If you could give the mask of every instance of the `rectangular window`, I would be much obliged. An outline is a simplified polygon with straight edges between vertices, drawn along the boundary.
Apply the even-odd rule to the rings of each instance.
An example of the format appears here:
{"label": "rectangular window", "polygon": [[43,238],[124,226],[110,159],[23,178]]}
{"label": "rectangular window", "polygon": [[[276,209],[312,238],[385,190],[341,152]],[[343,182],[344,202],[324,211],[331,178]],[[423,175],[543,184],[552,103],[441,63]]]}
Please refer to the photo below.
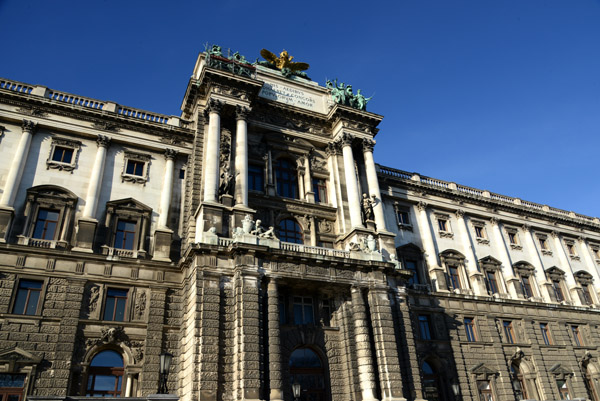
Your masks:
{"label": "rectangular window", "polygon": [[53,153],[52,157],[52,161],[58,162],[61,163],[70,164],[72,160],[74,149],[60,146],[56,146]]}
{"label": "rectangular window", "polygon": [[259,191],[261,192],[264,191],[264,171],[262,166],[254,165],[249,164],[248,169],[248,190]]}
{"label": "rectangular window", "polygon": [[453,290],[454,289],[460,289],[461,287],[461,283],[459,273],[459,268],[456,266],[449,266],[448,268],[449,274],[450,284]]}
{"label": "rectangular window", "polygon": [[486,281],[485,279],[487,289],[489,294],[495,294],[499,292],[496,278],[496,274],[495,271],[486,271]]}
{"label": "rectangular window", "polygon": [[464,323],[467,341],[472,342],[478,341],[477,340],[475,325],[474,320],[473,318],[464,318]]}
{"label": "rectangular window", "polygon": [[513,232],[507,232],[510,244],[515,245],[519,244],[518,243],[517,234]]}
{"label": "rectangular window", "polygon": [[143,173],[144,169],[145,162],[137,160],[133,160],[129,159],[127,162],[126,170],[126,174],[140,176],[140,177],[144,175]]}
{"label": "rectangular window", "polygon": [[440,231],[444,232],[448,232],[448,221],[444,219],[438,219],[438,226]]}
{"label": "rectangular window", "polygon": [[553,285],[553,288],[557,302],[561,302],[564,301],[564,297],[562,289],[560,280],[554,280],[552,281]]}
{"label": "rectangular window", "polygon": [[505,342],[511,344],[515,343],[515,338],[513,326],[512,321],[503,321],[503,328],[504,332]]}
{"label": "rectangular window", "polygon": [[552,344],[552,340],[550,334],[549,328],[547,323],[540,323],[540,329],[545,346],[546,345],[550,345]]}
{"label": "rectangular window", "polygon": [[314,320],[313,301],[311,297],[294,297],[293,314],[294,312],[294,324],[298,325],[307,324],[314,324]]}
{"label": "rectangular window", "polygon": [[58,210],[53,210],[44,208],[40,208],[37,216],[33,231],[32,238],[39,239],[50,240],[54,240],[58,225],[60,213]]}
{"label": "rectangular window", "polygon": [[128,290],[120,289],[109,288],[107,291],[106,296],[103,320],[110,321],[125,321],[125,313],[127,304],[128,294]]}
{"label": "rectangular window", "polygon": [[431,327],[430,316],[428,315],[420,315],[418,316],[419,326],[420,338],[423,340],[431,340],[432,338],[432,332]]}
{"label": "rectangular window", "polygon": [[540,237],[539,240],[540,248],[543,250],[549,250],[546,238],[544,238]]}
{"label": "rectangular window", "polygon": [[521,276],[521,282],[522,286],[523,294],[525,298],[529,298],[533,297],[533,294],[529,276]]}
{"label": "rectangular window", "polygon": [[313,190],[315,198],[315,202],[318,203],[328,204],[326,180],[320,179],[315,178],[314,180],[313,178]]}
{"label": "rectangular window", "polygon": [[117,225],[116,231],[115,235],[114,248],[129,250],[134,250],[134,241],[136,233],[137,223],[134,221],[122,220],[118,220]]}
{"label": "rectangular window", "polygon": [[409,285],[410,284],[418,284],[420,283],[417,268],[417,261],[407,260],[405,264],[406,269],[412,271],[413,273],[412,277],[408,280]]}
{"label": "rectangular window", "polygon": [[22,315],[36,315],[37,313],[43,282],[34,280],[20,279],[17,291],[12,313]]}
{"label": "rectangular window", "polygon": [[580,330],[579,326],[575,325],[571,325],[571,331],[573,336],[573,340],[576,346],[581,346],[583,345],[583,341]]}
{"label": "rectangular window", "polygon": [[479,394],[479,400],[482,401],[494,401],[493,395],[489,381],[485,380],[478,380],[477,383]]}
{"label": "rectangular window", "polygon": [[565,400],[571,400],[568,388],[568,385],[566,380],[556,380],[557,386],[559,390],[561,397],[560,399]]}
{"label": "rectangular window", "polygon": [[477,238],[485,238],[485,232],[483,227],[481,226],[474,226],[475,232]]}
{"label": "rectangular window", "polygon": [[329,327],[331,323],[331,315],[332,313],[331,302],[329,299],[326,299],[322,300],[322,322],[323,326]]}
{"label": "rectangular window", "polygon": [[409,212],[406,210],[399,210],[397,211],[398,223],[402,225],[407,225],[405,226],[412,224],[410,223]]}
{"label": "rectangular window", "polygon": [[570,256],[576,256],[575,245],[572,243],[566,243],[567,250]]}
{"label": "rectangular window", "polygon": [[581,284],[582,290],[582,300],[585,305],[592,305],[593,303],[592,297],[591,296],[590,289],[588,284]]}

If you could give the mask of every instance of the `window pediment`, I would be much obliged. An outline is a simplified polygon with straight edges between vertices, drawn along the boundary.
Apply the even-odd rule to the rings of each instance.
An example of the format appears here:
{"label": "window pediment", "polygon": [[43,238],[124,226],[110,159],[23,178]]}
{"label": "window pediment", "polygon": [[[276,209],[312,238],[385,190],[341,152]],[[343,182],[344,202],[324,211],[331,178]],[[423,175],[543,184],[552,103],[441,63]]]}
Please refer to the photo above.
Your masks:
{"label": "window pediment", "polygon": [[442,261],[448,263],[463,263],[465,259],[465,256],[461,253],[455,250],[449,249],[451,250],[446,250],[440,253],[439,255]]}
{"label": "window pediment", "polygon": [[573,372],[571,370],[567,369],[564,367],[559,363],[554,365],[549,369],[551,373],[559,378],[563,378],[567,376],[573,376]]}
{"label": "window pediment", "polygon": [[480,266],[485,270],[499,270],[501,266],[501,262],[491,256],[487,256],[485,257],[480,259],[479,262]]}
{"label": "window pediment", "polygon": [[565,276],[565,272],[559,268],[555,266],[549,268],[545,271],[548,277],[552,280],[560,280],[564,278]]}
{"label": "window pediment", "polygon": [[482,379],[486,379],[490,377],[491,376],[495,376],[499,374],[499,372],[486,366],[484,363],[480,363],[471,368],[471,373],[472,373]]}
{"label": "window pediment", "polygon": [[133,198],[128,198],[124,199],[112,201],[107,202],[107,209],[114,209],[112,210],[118,209],[121,211],[128,211],[146,214],[147,213],[151,213],[152,209],[148,206],[138,201]]}
{"label": "window pediment", "polygon": [[575,278],[579,283],[586,284],[592,284],[593,282],[593,276],[589,273],[587,271],[581,270],[574,273]]}
{"label": "window pediment", "polygon": [[525,276],[529,276],[534,274],[535,273],[535,269],[529,262],[523,261],[521,261],[514,264],[513,267],[520,275]]}
{"label": "window pediment", "polygon": [[15,363],[23,365],[28,365],[39,364],[43,358],[37,357],[30,353],[17,347],[9,350],[0,351],[0,363]]}

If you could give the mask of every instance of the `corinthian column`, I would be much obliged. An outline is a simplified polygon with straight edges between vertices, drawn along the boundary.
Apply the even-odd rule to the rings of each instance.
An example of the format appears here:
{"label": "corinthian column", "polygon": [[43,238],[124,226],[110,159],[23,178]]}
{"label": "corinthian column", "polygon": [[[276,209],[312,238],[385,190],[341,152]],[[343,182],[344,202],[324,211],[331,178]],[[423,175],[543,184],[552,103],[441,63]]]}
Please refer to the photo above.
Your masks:
{"label": "corinthian column", "polygon": [[372,139],[363,139],[363,152],[370,197],[375,200],[373,207],[377,231],[387,231],[385,221],[383,206],[374,159],[373,156],[373,150],[375,143]]}
{"label": "corinthian column", "polygon": [[209,115],[209,127],[206,146],[206,159],[204,175],[204,202],[217,202],[217,193],[219,182],[219,158],[220,136],[220,113],[222,106],[222,102],[211,99],[208,105]]}
{"label": "corinthian column", "polygon": [[347,192],[351,223],[352,227],[357,227],[362,226],[361,210],[359,200],[357,178],[355,168],[355,164],[352,149],[352,144],[354,137],[348,134],[343,134],[341,140],[344,166]]}
{"label": "corinthian column", "polygon": [[27,158],[32,137],[36,129],[37,123],[29,120],[23,120],[22,125],[22,134],[13,158],[12,162],[6,181],[4,188],[4,191],[0,200],[0,206],[12,207],[20,182]]}
{"label": "corinthian column", "polygon": [[372,354],[371,351],[371,340],[369,332],[366,310],[362,294],[361,289],[357,287],[352,287],[351,292],[353,311],[353,315],[355,330],[355,336],[357,359],[359,378],[359,382],[363,401],[369,401],[376,400],[375,391],[376,386]]}
{"label": "corinthian column", "polygon": [[166,165],[161,196],[160,211],[158,222],[158,226],[162,228],[167,227],[167,220],[170,207],[173,183],[174,163],[177,153],[177,151],[170,149],[166,149],[165,152]]}
{"label": "corinthian column", "polygon": [[98,201],[98,195],[101,185],[104,169],[107,150],[110,144],[111,139],[108,136],[98,135],[97,142],[98,147],[89,181],[84,210],[82,218],[94,218],[96,212]]}
{"label": "corinthian column", "polygon": [[235,158],[235,203],[248,207],[248,160],[247,137],[247,124],[246,119],[250,110],[248,108],[238,105],[236,108],[236,122],[237,120],[236,131]]}

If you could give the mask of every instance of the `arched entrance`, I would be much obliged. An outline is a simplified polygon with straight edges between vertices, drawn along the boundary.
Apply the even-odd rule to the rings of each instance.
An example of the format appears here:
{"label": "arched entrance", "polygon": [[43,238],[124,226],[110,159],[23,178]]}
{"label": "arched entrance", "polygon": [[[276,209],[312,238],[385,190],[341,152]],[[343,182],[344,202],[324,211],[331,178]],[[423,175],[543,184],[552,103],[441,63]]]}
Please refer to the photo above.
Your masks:
{"label": "arched entrance", "polygon": [[326,381],[324,367],[320,357],[314,351],[309,348],[298,348],[292,352],[289,362],[290,376],[290,385],[298,382],[301,386],[301,392],[300,401],[326,401],[329,399],[326,387]]}
{"label": "arched entrance", "polygon": [[442,389],[440,378],[438,372],[428,362],[424,361],[421,367],[423,376],[423,381],[422,385],[424,398],[428,401],[441,401],[445,399]]}

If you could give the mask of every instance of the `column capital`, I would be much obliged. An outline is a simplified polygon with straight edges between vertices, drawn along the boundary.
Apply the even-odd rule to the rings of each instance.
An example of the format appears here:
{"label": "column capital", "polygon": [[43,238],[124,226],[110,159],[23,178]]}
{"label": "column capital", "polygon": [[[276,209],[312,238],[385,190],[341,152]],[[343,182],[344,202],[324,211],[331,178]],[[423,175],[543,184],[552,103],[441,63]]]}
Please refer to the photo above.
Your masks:
{"label": "column capital", "polygon": [[364,138],[362,141],[363,152],[373,152],[375,144],[375,141],[371,139],[367,138]]}
{"label": "column capital", "polygon": [[559,233],[556,231],[554,230],[550,232],[551,236],[554,238],[559,238]]}
{"label": "column capital", "polygon": [[103,147],[107,148],[109,147],[111,142],[111,138],[107,136],[103,135],[98,135],[96,141],[99,147]]}
{"label": "column capital", "polygon": [[417,205],[419,211],[425,211],[427,209],[428,205],[428,203],[423,201],[420,201]]}
{"label": "column capital", "polygon": [[167,148],[166,150],[165,148],[164,156],[166,160],[174,160],[176,157],[178,153],[177,151],[173,149]]}
{"label": "column capital", "polygon": [[23,132],[27,132],[31,134],[34,134],[37,128],[37,123],[34,122],[30,120],[23,120],[22,124],[22,128]]}
{"label": "column capital", "polygon": [[526,232],[526,233],[531,231],[531,226],[527,224],[523,224],[522,227],[523,231]]}
{"label": "column capital", "polygon": [[499,226],[499,219],[495,217],[492,217],[490,220],[491,224],[494,226]]}
{"label": "column capital", "polygon": [[351,146],[354,140],[355,139],[353,135],[347,133],[343,133],[343,134],[340,139],[340,142],[343,147],[347,146]]}
{"label": "column capital", "polygon": [[464,219],[465,211],[461,209],[459,209],[455,211],[455,215],[456,215],[458,219]]}
{"label": "column capital", "polygon": [[247,107],[239,105],[236,105],[235,111],[236,119],[237,120],[246,120],[251,110]]}
{"label": "column capital", "polygon": [[209,113],[213,113],[220,114],[221,110],[222,110],[223,104],[221,101],[214,99],[210,99],[207,105],[207,109]]}
{"label": "column capital", "polygon": [[331,142],[327,145],[326,152],[327,156],[332,156],[339,155],[341,154],[341,150],[338,142]]}

